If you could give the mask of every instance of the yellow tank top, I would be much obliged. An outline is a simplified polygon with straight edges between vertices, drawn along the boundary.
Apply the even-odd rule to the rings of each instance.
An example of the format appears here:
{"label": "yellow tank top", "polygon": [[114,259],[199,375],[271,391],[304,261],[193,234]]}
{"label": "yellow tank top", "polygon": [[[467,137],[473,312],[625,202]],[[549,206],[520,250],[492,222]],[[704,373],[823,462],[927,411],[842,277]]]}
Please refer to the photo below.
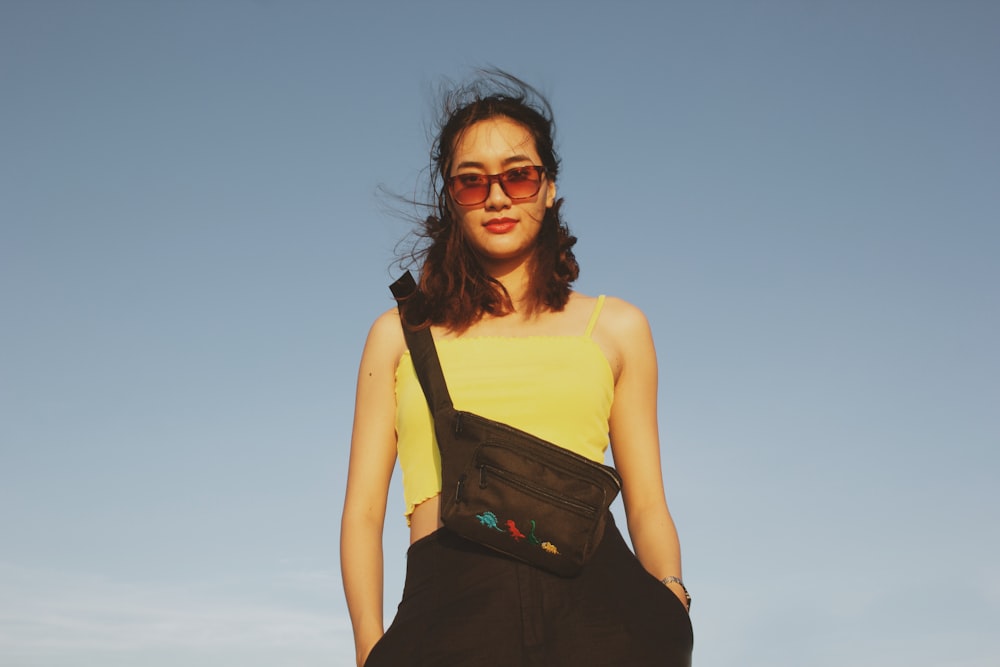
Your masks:
{"label": "yellow tank top", "polygon": [[[609,443],[609,418],[614,390],[613,374],[605,356],[591,336],[604,302],[601,294],[583,336],[474,337],[438,340],[436,346],[445,378],[456,409],[473,412],[518,428],[601,463]],[[441,463],[431,415],[407,350],[397,366],[395,384],[397,449],[402,476],[407,522],[415,506],[441,491]]]}

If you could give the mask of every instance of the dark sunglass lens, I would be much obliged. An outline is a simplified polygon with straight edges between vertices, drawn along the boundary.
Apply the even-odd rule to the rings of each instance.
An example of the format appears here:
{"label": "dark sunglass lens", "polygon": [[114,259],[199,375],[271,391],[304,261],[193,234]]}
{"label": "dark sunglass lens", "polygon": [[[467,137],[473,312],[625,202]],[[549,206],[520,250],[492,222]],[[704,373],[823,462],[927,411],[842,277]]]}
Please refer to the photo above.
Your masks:
{"label": "dark sunglass lens", "polygon": [[524,167],[507,171],[503,175],[504,188],[510,197],[515,198],[524,198],[532,196],[537,193],[540,188],[540,176],[539,171],[534,167]]}
{"label": "dark sunglass lens", "polygon": [[475,174],[467,174],[455,177],[451,181],[451,193],[453,198],[458,204],[465,205],[475,204],[485,200],[488,193],[488,181],[485,177]]}
{"label": "dark sunglass lens", "polygon": [[464,205],[475,204],[485,201],[488,195],[488,188],[483,185],[463,185],[459,182],[453,192],[453,196],[457,203]]}

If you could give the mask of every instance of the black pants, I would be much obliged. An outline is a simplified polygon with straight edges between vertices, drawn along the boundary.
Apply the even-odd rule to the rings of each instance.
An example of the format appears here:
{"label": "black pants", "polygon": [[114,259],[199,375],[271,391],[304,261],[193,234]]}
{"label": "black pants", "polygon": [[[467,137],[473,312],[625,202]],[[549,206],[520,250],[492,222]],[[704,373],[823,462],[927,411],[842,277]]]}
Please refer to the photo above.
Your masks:
{"label": "black pants", "polygon": [[403,596],[394,621],[368,657],[364,667],[575,667],[624,666],[689,667],[694,636],[688,615],[677,596],[645,571],[611,520],[597,552],[577,578],[565,579],[514,561],[442,529],[414,543],[409,550]]}

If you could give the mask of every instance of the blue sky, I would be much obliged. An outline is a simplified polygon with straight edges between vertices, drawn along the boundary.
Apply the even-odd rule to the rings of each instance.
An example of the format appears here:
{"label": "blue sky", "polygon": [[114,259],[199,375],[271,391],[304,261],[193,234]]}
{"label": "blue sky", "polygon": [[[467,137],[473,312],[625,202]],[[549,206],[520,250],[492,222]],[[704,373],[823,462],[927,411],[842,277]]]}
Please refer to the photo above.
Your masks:
{"label": "blue sky", "polygon": [[[653,325],[661,367],[660,413],[668,496],[682,539],[700,667],[988,667],[1000,660],[1000,491],[1000,302],[1000,84],[1000,6],[989,1],[508,3],[4,1],[0,5],[0,657],[4,667],[350,665],[354,659],[336,557],[355,375],[367,326],[391,304],[386,287],[410,211],[382,192],[421,193],[437,87],[488,63],[508,69],[546,91],[555,107],[563,166],[559,187],[582,267],[579,291],[617,295],[641,306]],[[398,483],[392,490],[386,532],[388,622],[401,590],[406,534]]]}

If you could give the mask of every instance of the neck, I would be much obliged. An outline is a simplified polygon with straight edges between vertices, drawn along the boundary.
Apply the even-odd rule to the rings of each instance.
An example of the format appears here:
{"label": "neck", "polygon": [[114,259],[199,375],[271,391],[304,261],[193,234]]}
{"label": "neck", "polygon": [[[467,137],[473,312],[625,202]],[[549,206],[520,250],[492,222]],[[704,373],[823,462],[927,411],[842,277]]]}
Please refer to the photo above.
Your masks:
{"label": "neck", "polygon": [[515,312],[523,312],[522,307],[528,294],[529,282],[529,274],[526,266],[522,263],[515,266],[507,267],[492,267],[488,269],[490,276],[502,284],[510,298]]}

